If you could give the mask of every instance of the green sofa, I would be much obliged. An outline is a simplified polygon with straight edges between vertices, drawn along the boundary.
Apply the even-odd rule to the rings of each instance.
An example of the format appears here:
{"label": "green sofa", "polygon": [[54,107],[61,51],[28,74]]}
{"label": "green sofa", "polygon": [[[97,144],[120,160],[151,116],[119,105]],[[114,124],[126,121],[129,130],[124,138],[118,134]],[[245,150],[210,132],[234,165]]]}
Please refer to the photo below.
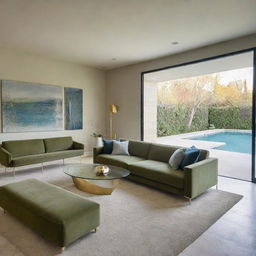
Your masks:
{"label": "green sofa", "polygon": [[9,184],[0,187],[0,205],[3,209],[11,214],[32,229],[64,250],[65,247],[85,234],[93,230],[95,232],[100,223],[100,205],[68,191],[53,185],[34,179],[27,179],[27,180]]}
{"label": "green sofa", "polygon": [[168,163],[170,157],[178,147],[130,140],[128,149],[130,154],[129,156],[123,155],[101,154],[102,150],[102,147],[94,148],[93,158],[94,162],[109,165],[114,165],[128,169],[132,173],[126,178],[141,183],[169,192],[175,193],[183,196],[189,199],[189,201],[201,194],[211,187],[217,185],[218,167],[218,160],[215,158],[209,158],[209,153],[206,149],[200,151],[199,161],[193,164],[186,166],[184,170],[173,170]]}
{"label": "green sofa", "polygon": [[27,165],[47,162],[57,160],[78,156],[84,155],[84,145],[80,143],[73,141],[71,136],[61,137],[41,139],[22,140],[10,141],[3,141],[0,147],[0,162],[3,166],[8,167],[12,167],[15,175],[15,167],[18,167]]}

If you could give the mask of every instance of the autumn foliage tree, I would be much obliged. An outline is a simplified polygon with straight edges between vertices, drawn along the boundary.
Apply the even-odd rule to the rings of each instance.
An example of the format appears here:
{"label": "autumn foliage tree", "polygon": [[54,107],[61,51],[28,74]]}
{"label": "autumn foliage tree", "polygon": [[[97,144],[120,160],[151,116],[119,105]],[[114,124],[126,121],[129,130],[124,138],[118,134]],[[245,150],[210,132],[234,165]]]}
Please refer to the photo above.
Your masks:
{"label": "autumn foliage tree", "polygon": [[212,106],[250,106],[252,98],[252,92],[248,89],[247,80],[235,80],[227,84],[221,84],[219,74],[209,74],[200,76],[162,82],[158,84],[158,104],[173,107],[178,107],[185,106],[189,108],[187,116],[187,130],[189,131],[193,123],[196,114],[200,108],[208,108]]}

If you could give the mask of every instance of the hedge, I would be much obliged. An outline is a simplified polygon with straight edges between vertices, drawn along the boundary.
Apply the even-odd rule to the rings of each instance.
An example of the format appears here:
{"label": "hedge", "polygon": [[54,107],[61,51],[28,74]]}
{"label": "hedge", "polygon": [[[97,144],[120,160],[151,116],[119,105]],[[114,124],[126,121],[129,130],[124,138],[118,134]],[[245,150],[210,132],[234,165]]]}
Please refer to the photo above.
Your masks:
{"label": "hedge", "polygon": [[189,132],[204,130],[208,129],[209,124],[213,124],[215,128],[224,129],[251,129],[252,117],[252,110],[251,106],[241,107],[202,107],[198,109],[194,117],[191,127],[187,126],[190,115],[191,110],[189,106],[183,104],[172,106],[171,105],[159,104],[157,107],[157,136],[167,136]]}
{"label": "hedge", "polygon": [[251,129],[252,125],[252,110],[251,106],[245,106],[243,107],[213,107],[209,108],[209,123],[214,124],[215,128],[224,129]]}
{"label": "hedge", "polygon": [[190,128],[187,126],[189,119],[191,110],[189,106],[182,104],[173,106],[162,104],[157,105],[157,135],[161,137],[162,136],[166,136],[195,131],[204,130],[208,128],[208,108],[204,107],[198,109],[194,117],[192,124]]}

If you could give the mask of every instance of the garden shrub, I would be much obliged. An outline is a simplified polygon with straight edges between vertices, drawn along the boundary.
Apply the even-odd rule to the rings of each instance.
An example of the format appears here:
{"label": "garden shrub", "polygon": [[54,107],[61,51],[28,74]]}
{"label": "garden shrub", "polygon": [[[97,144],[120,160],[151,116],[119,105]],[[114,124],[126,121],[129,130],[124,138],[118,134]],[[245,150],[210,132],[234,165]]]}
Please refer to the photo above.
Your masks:
{"label": "garden shrub", "polygon": [[166,136],[195,131],[205,130],[208,126],[208,108],[206,107],[199,108],[195,114],[191,127],[188,127],[188,123],[190,115],[191,110],[189,105],[179,104],[174,106],[170,105],[162,104],[157,105],[157,135],[161,137],[162,136]]}
{"label": "garden shrub", "polygon": [[251,106],[236,107],[232,107],[226,106],[228,107],[213,107],[209,108],[209,123],[214,124],[215,128],[224,129],[251,129],[252,123],[252,110]]}
{"label": "garden shrub", "polygon": [[157,136],[167,136],[184,133],[205,130],[209,128],[209,124],[213,124],[215,128],[222,129],[251,129],[251,121],[252,123],[251,115],[252,109],[250,106],[240,107],[232,107],[228,106],[224,107],[203,107],[199,108],[195,114],[191,127],[188,127],[188,123],[190,115],[191,110],[189,105],[180,104],[174,105],[158,104],[157,109]]}

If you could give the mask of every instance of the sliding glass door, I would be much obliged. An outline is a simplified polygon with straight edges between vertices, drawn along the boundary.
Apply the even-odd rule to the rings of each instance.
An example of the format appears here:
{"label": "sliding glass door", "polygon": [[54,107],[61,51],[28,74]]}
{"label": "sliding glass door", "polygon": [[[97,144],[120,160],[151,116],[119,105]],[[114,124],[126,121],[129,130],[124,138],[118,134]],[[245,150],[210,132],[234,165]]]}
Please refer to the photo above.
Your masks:
{"label": "sliding glass door", "polygon": [[185,147],[194,145],[200,148],[209,150],[211,156],[219,158],[219,175],[250,181],[256,181],[256,132],[256,95],[255,72],[255,48],[210,58],[145,72],[142,73],[141,108],[141,134],[142,140]]}
{"label": "sliding glass door", "polygon": [[253,106],[252,129],[252,180],[255,184],[256,182],[256,48],[254,48],[253,53]]}

